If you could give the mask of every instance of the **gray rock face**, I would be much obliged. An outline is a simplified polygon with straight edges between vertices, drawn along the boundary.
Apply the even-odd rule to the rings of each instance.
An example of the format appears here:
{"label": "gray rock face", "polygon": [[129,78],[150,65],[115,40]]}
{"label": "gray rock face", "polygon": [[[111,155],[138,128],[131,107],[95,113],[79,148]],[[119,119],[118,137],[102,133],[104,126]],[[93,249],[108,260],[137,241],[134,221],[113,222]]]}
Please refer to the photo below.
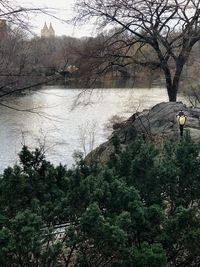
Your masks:
{"label": "gray rock face", "polygon": [[196,108],[197,109],[187,107],[181,102],[163,102],[156,105],[150,110],[146,110],[140,113],[133,114],[130,118],[123,122],[118,124],[108,141],[101,145],[93,151],[91,153],[93,154],[93,158],[96,158],[103,162],[107,161],[110,154],[113,150],[112,141],[113,136],[117,135],[122,145],[126,146],[132,142],[135,138],[140,136],[154,140],[161,139],[168,137],[172,137],[179,138],[179,126],[177,122],[176,116],[180,110],[183,110],[187,117],[185,128],[190,130],[191,137],[200,140],[200,109]]}

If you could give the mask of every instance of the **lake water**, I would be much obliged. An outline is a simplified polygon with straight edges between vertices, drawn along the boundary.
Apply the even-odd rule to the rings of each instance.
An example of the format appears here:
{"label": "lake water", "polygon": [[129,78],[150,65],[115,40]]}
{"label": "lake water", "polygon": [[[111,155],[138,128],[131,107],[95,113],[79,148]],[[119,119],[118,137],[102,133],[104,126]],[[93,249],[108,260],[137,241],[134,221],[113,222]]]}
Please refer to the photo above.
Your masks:
{"label": "lake water", "polygon": [[[65,89],[54,86],[45,87],[38,91],[33,91],[26,95],[17,96],[13,96],[5,100],[5,104],[21,110],[30,109],[29,112],[12,110],[6,107],[0,106],[0,139],[1,143],[0,150],[0,172],[9,165],[11,166],[17,162],[18,154],[23,144],[27,145],[32,149],[41,145],[45,147],[47,159],[56,164],[62,163],[71,166],[74,161],[72,156],[75,151],[83,151],[85,147],[86,153],[106,140],[109,133],[104,130],[106,122],[114,115],[128,117],[136,111],[151,107],[157,103],[168,100],[166,90],[162,88],[140,89],[96,89],[91,92],[83,92],[77,89]],[[92,146],[91,137],[94,136],[94,144]],[[75,106],[75,102],[80,104]],[[77,101],[78,94],[80,96]]]}

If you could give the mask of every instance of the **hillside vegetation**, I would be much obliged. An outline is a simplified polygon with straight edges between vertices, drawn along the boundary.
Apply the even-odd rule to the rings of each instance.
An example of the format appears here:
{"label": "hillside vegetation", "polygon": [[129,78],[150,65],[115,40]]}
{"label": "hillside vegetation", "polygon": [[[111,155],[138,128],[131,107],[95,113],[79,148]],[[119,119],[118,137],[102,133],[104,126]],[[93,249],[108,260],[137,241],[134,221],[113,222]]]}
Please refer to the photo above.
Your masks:
{"label": "hillside vegetation", "polygon": [[200,265],[200,216],[199,212],[200,180],[200,144],[192,140],[187,132],[185,137],[181,140],[168,140],[158,148],[153,144],[147,141],[137,140],[124,151],[122,151],[118,138],[113,139],[115,150],[110,156],[109,163],[102,165],[98,164],[94,161],[88,166],[80,154],[76,155],[76,165],[71,169],[61,166],[56,167],[46,160],[41,150],[29,151],[25,146],[19,155],[21,164],[6,169],[0,180],[0,266],[7,267],[51,266],[110,267],[145,267],[149,266],[158,267],[171,266],[175,267],[190,266],[196,267]]}

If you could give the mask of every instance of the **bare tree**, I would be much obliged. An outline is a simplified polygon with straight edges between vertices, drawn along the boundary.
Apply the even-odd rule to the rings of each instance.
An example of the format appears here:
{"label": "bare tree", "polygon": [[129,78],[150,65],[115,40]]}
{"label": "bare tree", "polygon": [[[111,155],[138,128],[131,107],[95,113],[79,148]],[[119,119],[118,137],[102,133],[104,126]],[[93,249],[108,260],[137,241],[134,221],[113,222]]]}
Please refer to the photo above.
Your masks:
{"label": "bare tree", "polygon": [[[115,32],[104,42],[104,56],[110,57],[110,65],[125,65],[138,64],[154,68],[159,68],[163,71],[165,78],[169,101],[176,101],[179,84],[183,68],[195,43],[199,41],[200,37],[200,0],[146,0],[142,1],[138,0],[87,0],[83,1],[77,0],[76,7],[78,14],[75,20],[85,22],[92,19],[96,19],[96,23],[101,30],[115,27]],[[147,49],[155,54],[155,57],[152,57],[152,53],[144,53]]]}
{"label": "bare tree", "polygon": [[31,31],[31,27],[28,20],[30,14],[35,13],[40,13],[42,12],[47,14],[48,10],[44,9],[36,8],[28,8],[21,6],[17,5],[14,1],[4,0],[0,2],[0,101],[0,105],[5,104],[1,101],[5,101],[6,97],[12,94],[40,86],[46,83],[51,82],[59,78],[59,73],[53,73],[47,77],[43,75],[36,64],[34,64],[32,56],[33,44],[27,36],[27,32],[30,36]]}
{"label": "bare tree", "polygon": [[16,2],[9,0],[1,0],[0,3],[0,19],[1,21],[4,20],[8,23],[12,25],[19,26],[23,29],[31,31],[29,26],[30,26],[28,22],[28,15],[31,13],[40,13],[42,12],[47,13],[47,10],[45,9],[30,7],[32,8],[25,7],[16,3]]}
{"label": "bare tree", "polygon": [[184,89],[184,94],[187,98],[192,107],[200,107],[200,93],[199,95],[200,89],[200,85],[195,85],[197,86],[191,86],[185,90]]}
{"label": "bare tree", "polygon": [[89,155],[88,158],[91,164],[93,161],[93,152],[95,145],[95,138],[97,127],[97,123],[94,121],[91,122],[87,121],[86,123],[79,126],[79,129],[80,143],[83,151],[83,155],[85,158],[88,154]]}

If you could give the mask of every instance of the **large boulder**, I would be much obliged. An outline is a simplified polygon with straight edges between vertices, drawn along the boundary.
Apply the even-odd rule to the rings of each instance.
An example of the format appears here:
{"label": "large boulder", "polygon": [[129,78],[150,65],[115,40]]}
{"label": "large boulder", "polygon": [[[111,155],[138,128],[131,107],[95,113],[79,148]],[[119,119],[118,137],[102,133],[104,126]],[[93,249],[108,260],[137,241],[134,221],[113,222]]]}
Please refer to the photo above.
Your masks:
{"label": "large boulder", "polygon": [[189,130],[192,138],[200,140],[200,109],[187,107],[181,102],[163,102],[156,105],[149,110],[145,110],[142,112],[133,114],[130,118],[123,122],[118,124],[112,128],[116,129],[109,138],[108,141],[102,144],[90,153],[87,158],[93,157],[92,158],[98,159],[103,162],[107,161],[109,156],[113,151],[112,139],[116,135],[123,147],[133,142],[137,137],[147,138],[158,142],[164,138],[169,137],[180,138],[179,128],[176,117],[177,113],[181,110],[183,110],[187,117],[185,128]]}

